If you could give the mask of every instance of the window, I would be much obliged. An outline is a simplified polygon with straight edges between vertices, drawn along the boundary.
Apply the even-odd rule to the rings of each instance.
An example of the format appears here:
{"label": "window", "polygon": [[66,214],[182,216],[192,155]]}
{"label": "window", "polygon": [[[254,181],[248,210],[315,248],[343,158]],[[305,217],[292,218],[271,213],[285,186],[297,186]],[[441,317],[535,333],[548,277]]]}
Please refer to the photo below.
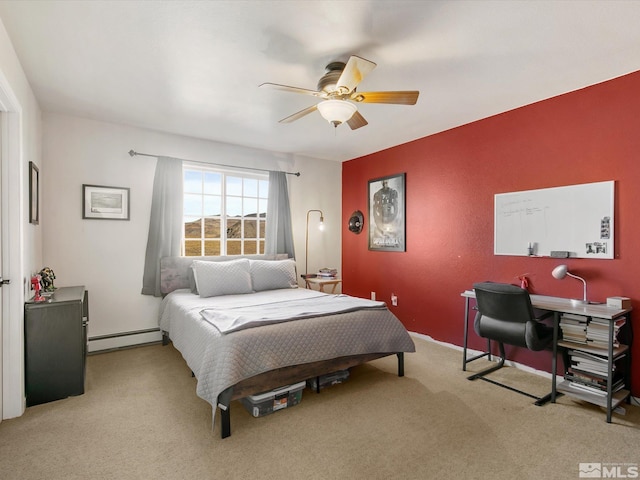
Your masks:
{"label": "window", "polygon": [[184,210],[183,255],[194,256],[242,255],[264,253],[265,230],[268,190],[268,175],[225,172],[210,168],[185,165],[183,169],[184,175]]}

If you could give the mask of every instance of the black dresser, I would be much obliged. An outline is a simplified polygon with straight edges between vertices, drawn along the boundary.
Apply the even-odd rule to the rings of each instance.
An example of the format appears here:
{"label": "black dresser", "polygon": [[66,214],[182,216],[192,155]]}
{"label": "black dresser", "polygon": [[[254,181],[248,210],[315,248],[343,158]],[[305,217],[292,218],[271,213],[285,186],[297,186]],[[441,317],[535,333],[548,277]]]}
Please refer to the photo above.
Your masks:
{"label": "black dresser", "polygon": [[25,303],[25,385],[27,406],[31,406],[85,393],[84,392],[87,346],[87,325],[89,318],[88,293],[83,286],[57,288],[46,302],[37,302],[30,301]]}

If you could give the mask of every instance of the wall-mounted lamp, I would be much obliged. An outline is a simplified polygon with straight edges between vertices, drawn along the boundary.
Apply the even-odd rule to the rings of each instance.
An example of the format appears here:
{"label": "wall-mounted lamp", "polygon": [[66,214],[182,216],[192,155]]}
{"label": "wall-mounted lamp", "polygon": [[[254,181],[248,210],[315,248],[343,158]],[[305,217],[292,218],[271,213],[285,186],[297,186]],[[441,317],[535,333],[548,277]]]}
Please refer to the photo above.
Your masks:
{"label": "wall-mounted lamp", "polygon": [[568,276],[583,281],[583,298],[582,303],[589,303],[587,299],[587,286],[586,281],[582,278],[568,272],[568,268],[566,264],[561,264],[554,268],[552,272],[552,276],[557,279],[560,280]]}
{"label": "wall-mounted lamp", "polygon": [[312,209],[307,212],[306,223],[306,229],[305,252],[305,274],[300,276],[303,278],[311,278],[317,276],[314,274],[308,274],[308,252],[309,230],[309,224],[310,214],[313,212],[318,212],[320,215],[320,222],[318,226],[319,230],[324,230],[324,216],[322,210],[316,210]]}

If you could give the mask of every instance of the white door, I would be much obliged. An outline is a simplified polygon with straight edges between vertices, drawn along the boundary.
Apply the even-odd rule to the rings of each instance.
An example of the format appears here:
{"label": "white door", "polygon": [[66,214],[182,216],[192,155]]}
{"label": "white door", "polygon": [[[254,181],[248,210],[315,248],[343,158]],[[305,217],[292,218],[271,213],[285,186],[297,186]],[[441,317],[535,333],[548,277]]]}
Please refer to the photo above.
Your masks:
{"label": "white door", "polygon": [[[2,172],[5,160],[3,153],[3,134],[5,130],[5,114],[0,111],[0,279],[3,271],[2,266],[2,215]],[[3,318],[2,316],[4,307],[2,289],[2,284],[0,281],[0,422],[2,422],[3,414],[3,339],[2,334],[3,330]]]}
{"label": "white door", "polygon": [[21,163],[22,153],[22,117],[19,103],[6,82],[4,77],[0,74],[0,170],[1,174],[0,183],[0,268],[0,275],[4,275],[5,280],[13,280],[11,285],[5,285],[1,288],[0,317],[0,398],[1,418],[5,419],[17,417],[23,414],[25,407],[24,384],[24,343],[23,316],[25,292],[19,279],[27,277],[23,274],[24,255],[23,224],[24,211],[21,205],[23,196],[22,172],[26,170]]}

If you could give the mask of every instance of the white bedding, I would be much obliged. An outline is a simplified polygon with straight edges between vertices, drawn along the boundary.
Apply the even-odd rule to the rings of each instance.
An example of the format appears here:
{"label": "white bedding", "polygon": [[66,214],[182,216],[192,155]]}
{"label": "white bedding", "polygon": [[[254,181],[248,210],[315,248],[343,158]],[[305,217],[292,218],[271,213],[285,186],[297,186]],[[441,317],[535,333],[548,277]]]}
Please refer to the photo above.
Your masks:
{"label": "white bedding", "polygon": [[219,393],[242,380],[274,369],[346,356],[373,353],[414,352],[415,346],[404,326],[386,307],[360,310],[300,319],[295,321],[275,323],[224,334],[203,318],[200,312],[208,308],[220,309],[225,307],[256,306],[265,303],[270,304],[291,299],[303,299],[328,296],[323,293],[306,289],[281,289],[242,295],[201,298],[187,290],[177,290],[164,297],[160,312],[160,327],[169,334],[175,348],[179,350],[198,380],[197,394],[215,407]]}

